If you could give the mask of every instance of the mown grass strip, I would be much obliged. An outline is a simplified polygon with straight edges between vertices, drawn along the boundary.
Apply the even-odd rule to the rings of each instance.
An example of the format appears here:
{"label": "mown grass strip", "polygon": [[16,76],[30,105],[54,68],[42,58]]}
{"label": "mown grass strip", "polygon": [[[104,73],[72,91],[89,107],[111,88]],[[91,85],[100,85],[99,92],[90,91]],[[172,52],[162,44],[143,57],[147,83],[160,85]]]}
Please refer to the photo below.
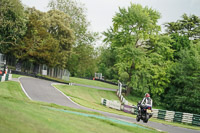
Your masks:
{"label": "mown grass strip", "polygon": [[[100,104],[101,100],[101,98],[105,98],[111,100],[115,100],[119,101],[118,97],[116,96],[116,92],[105,91],[103,90],[99,90],[91,88],[75,86],[61,85],[55,85],[55,87],[62,91],[65,94],[71,97],[72,100],[81,105],[86,107],[95,109],[107,112],[123,115],[136,118],[135,117],[137,116],[131,114],[125,113],[122,111],[120,111],[113,109],[108,108]],[[195,126],[190,125],[181,123],[177,123],[169,122],[162,120],[155,119],[151,118],[150,121],[152,121],[170,125],[175,126],[192,129],[199,130],[200,130],[200,128]],[[130,100],[136,105],[140,98],[131,98],[129,95],[128,99]]]}
{"label": "mown grass strip", "polygon": [[45,106],[43,107],[47,108],[51,110],[53,110],[69,113],[79,115],[87,117],[91,117],[104,120],[108,120],[116,123],[125,125],[129,126],[138,127],[144,129],[146,129],[151,130],[149,129],[139,125],[124,121],[119,120],[106,117],[97,115],[91,114],[82,113],[73,111],[66,110],[58,109],[50,107],[45,107]]}
{"label": "mown grass strip", "polygon": [[82,79],[83,78],[70,77],[70,82],[72,83],[76,83],[85,85],[89,85],[94,86],[101,87],[114,89],[118,89],[118,86],[114,85],[113,85],[99,81],[94,80]]}
{"label": "mown grass strip", "polygon": [[74,111],[87,114],[98,115],[94,113],[81,110],[74,109],[53,104],[44,103],[40,102],[36,102],[29,100],[23,92],[18,82],[9,81],[7,82],[1,82],[0,85],[0,132],[5,133],[11,133],[15,132],[26,133],[40,133],[38,132],[45,133],[85,133],[100,133],[104,132],[109,133],[134,133],[132,132],[139,133],[157,133],[157,131],[151,130],[142,129],[137,127],[133,127],[115,123],[110,121],[102,120],[96,118],[90,117],[81,116],[76,114],[69,114],[64,112],[60,112],[44,108],[44,106],[52,107],[63,110],[66,109],[70,111]]}

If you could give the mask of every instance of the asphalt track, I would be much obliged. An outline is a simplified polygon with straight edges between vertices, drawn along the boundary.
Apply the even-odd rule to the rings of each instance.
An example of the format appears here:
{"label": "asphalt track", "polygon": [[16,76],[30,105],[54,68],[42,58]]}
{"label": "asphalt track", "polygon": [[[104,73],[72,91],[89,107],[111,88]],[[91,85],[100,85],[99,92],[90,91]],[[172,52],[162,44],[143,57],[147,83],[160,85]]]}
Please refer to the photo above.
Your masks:
{"label": "asphalt track", "polygon": [[98,112],[109,118],[113,118],[118,119],[125,121],[143,125],[149,127],[154,128],[161,131],[172,133],[200,133],[200,131],[184,128],[168,125],[163,124],[150,121],[147,123],[140,122],[136,122],[135,118],[125,116],[121,115],[114,114],[101,111],[88,108],[81,106],[73,102],[69,97],[65,95],[60,91],[52,86],[53,82],[48,81],[35,78],[27,77],[21,77],[19,80],[21,84],[23,90],[26,95],[32,100],[36,101],[40,101],[49,103],[53,103],[64,106],[91,111]]}

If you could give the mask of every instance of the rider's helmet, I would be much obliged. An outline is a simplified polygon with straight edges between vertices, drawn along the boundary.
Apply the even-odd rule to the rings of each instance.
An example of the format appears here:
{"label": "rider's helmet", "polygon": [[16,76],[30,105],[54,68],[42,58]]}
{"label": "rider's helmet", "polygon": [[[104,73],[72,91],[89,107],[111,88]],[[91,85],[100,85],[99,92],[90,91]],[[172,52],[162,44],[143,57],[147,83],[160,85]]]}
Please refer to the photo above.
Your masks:
{"label": "rider's helmet", "polygon": [[145,97],[150,97],[150,95],[151,94],[147,93],[146,92]]}

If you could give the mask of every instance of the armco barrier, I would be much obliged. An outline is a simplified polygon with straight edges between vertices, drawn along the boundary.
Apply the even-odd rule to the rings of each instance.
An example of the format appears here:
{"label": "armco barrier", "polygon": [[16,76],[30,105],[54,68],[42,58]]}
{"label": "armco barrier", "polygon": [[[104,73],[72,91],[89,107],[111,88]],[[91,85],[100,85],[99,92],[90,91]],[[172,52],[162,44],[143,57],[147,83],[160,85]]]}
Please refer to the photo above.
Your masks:
{"label": "armco barrier", "polygon": [[9,76],[8,80],[12,80],[12,74],[9,74]]}
{"label": "armco barrier", "polygon": [[130,113],[131,115],[132,111],[133,106],[125,105],[124,106],[123,111],[127,113]]}
{"label": "armco barrier", "polygon": [[200,115],[198,115],[194,114],[192,120],[192,124],[198,126],[200,126]]}
{"label": "armco barrier", "polygon": [[6,74],[5,77],[5,81],[8,81],[9,75],[10,74]]}
{"label": "armco barrier", "polygon": [[102,98],[101,100],[101,104],[110,108],[117,109],[117,110],[121,110],[121,103],[119,103],[116,101],[112,101]]}
{"label": "armco barrier", "polygon": [[101,98],[101,101],[102,105],[106,106],[107,99]]}
{"label": "armco barrier", "polygon": [[4,82],[5,80],[5,74],[4,74],[1,79],[1,82]]}
{"label": "armco barrier", "polygon": [[[193,114],[180,112],[177,112],[165,110],[153,109],[153,118],[161,119],[166,121],[175,122],[179,122],[186,123],[198,126],[200,126],[200,115]],[[111,108],[124,111],[124,112],[136,115],[138,114],[138,110],[136,106],[131,106],[119,103],[116,101],[111,101],[103,98],[102,97],[101,102],[103,105],[108,107]]]}
{"label": "armco barrier", "polygon": [[3,74],[5,75],[1,75],[0,78],[0,82],[2,82],[7,81],[12,79],[12,74]]}
{"label": "armco barrier", "polygon": [[133,114],[136,115],[138,114],[138,108],[136,107],[134,107]]}
{"label": "armco barrier", "polygon": [[173,121],[176,122],[182,122],[183,112],[175,112],[174,118]]}
{"label": "armco barrier", "polygon": [[115,109],[120,110],[121,105],[122,104],[117,102],[117,101],[109,101],[109,103],[108,107]]}
{"label": "armco barrier", "polygon": [[151,117],[156,118],[158,118],[158,114],[159,110],[157,109],[153,109],[153,116]]}
{"label": "armco barrier", "polygon": [[159,110],[158,113],[158,119],[163,119],[164,121],[165,118],[166,110]]}
{"label": "armco barrier", "polygon": [[173,111],[166,111],[165,120],[166,121],[172,122],[173,121],[175,112]]}
{"label": "armco barrier", "polygon": [[[193,114],[180,112],[170,111],[167,110],[153,109],[153,116],[151,117],[155,118],[160,119],[171,122],[179,122],[186,123],[198,126],[200,126],[200,115]],[[122,85],[119,81],[118,83],[119,89],[117,91],[117,93],[116,93],[122,103],[120,106],[120,109],[119,108],[119,106],[115,107],[117,106],[113,105],[112,101],[106,100],[102,100],[105,102],[103,103],[102,101],[102,104],[108,107],[114,108],[120,110],[125,111],[123,112],[130,113],[136,115],[138,114],[138,110],[136,106],[130,106],[128,105],[128,101],[125,99],[121,93],[123,91],[119,91],[122,89]]]}
{"label": "armco barrier", "polygon": [[192,122],[193,114],[187,113],[183,113],[182,122],[185,123],[190,123],[191,125]]}

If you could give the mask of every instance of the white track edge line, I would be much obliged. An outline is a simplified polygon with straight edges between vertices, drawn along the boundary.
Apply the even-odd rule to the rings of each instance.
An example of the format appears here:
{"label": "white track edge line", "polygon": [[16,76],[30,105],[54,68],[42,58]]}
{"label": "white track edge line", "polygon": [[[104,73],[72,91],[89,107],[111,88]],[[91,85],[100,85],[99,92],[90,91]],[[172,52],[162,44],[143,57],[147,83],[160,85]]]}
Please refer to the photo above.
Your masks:
{"label": "white track edge line", "polygon": [[[61,91],[60,90],[53,86],[53,84],[55,84],[56,85],[57,83],[51,83],[51,86],[64,95],[68,99],[73,103],[76,105],[80,107],[84,107],[76,103],[76,102],[73,101],[73,100],[71,100],[71,98],[69,96],[66,95]],[[84,108],[85,108],[85,107]]]}
{"label": "white track edge line", "polygon": [[28,95],[23,86],[21,82],[20,83],[20,78],[24,77],[22,76],[18,78],[20,85],[23,91],[27,97],[31,100],[32,100],[30,96]]}

